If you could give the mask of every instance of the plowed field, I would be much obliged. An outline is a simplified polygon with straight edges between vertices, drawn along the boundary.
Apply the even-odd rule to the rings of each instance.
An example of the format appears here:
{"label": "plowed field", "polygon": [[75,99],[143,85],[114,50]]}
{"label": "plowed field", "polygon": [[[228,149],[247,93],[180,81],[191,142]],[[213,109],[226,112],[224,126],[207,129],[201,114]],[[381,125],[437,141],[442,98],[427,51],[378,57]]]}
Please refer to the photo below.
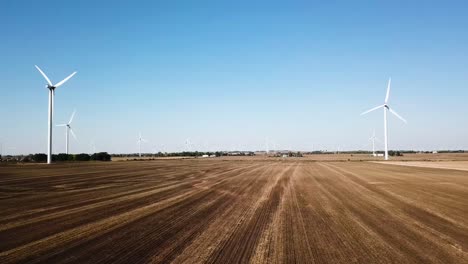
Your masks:
{"label": "plowed field", "polygon": [[320,162],[285,160],[248,160],[236,161],[209,159],[203,159],[154,161],[39,165],[10,165],[0,167],[0,263],[36,262],[51,263],[309,263],[468,263],[468,171],[464,171],[398,166],[365,162]]}

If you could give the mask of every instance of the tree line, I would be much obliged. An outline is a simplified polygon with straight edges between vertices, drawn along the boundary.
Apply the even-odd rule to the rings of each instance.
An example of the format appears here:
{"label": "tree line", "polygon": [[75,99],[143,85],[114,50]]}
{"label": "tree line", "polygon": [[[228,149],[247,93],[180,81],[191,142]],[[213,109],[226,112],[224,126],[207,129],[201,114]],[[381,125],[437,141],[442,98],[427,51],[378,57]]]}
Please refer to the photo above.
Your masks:
{"label": "tree line", "polygon": [[[141,153],[141,157],[200,157],[205,155],[212,156],[220,157],[223,156],[233,156],[231,155],[240,156],[253,156],[254,152],[249,151],[245,152],[231,152],[221,151],[211,152],[189,151],[184,151],[182,152],[173,152],[167,153],[169,152],[147,153]],[[133,153],[131,154],[112,154],[113,157],[139,157],[139,153]]]}
{"label": "tree line", "polygon": [[[56,154],[52,155],[52,160],[61,162],[68,161],[111,161],[111,155],[106,152],[100,152],[90,155],[85,153],[75,154],[68,154],[64,153]],[[23,162],[36,162],[40,163],[47,162],[47,155],[43,153],[35,153],[37,154],[33,154],[26,156],[25,156],[20,160]]]}

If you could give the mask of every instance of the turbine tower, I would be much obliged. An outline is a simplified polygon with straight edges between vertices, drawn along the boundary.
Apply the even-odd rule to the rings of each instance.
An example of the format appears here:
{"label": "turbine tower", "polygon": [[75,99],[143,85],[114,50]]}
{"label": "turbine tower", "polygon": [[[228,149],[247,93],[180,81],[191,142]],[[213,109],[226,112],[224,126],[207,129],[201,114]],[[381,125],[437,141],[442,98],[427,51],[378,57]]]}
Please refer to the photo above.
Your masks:
{"label": "turbine tower", "polygon": [[388,111],[404,122],[407,123],[407,121],[402,117],[388,105],[389,95],[390,94],[391,78],[390,78],[388,82],[387,90],[386,95],[384,102],[384,104],[373,108],[366,111],[360,115],[364,115],[368,113],[378,109],[383,108],[384,112],[384,136],[385,156],[385,160],[388,160],[388,141],[387,120],[387,111]]}
{"label": "turbine tower", "polygon": [[72,114],[70,119],[68,123],[64,124],[55,125],[61,127],[62,126],[66,127],[66,154],[69,154],[69,134],[71,131],[71,133],[75,140],[77,140],[77,138],[72,128],[71,129],[71,124],[73,120],[74,116],[76,112],[76,109]]}
{"label": "turbine tower", "polygon": [[54,85],[52,83],[45,73],[36,65],[35,66],[37,69],[46,80],[48,84],[46,86],[49,90],[49,97],[48,118],[48,142],[47,159],[47,163],[51,165],[52,159],[52,127],[53,119],[54,101],[55,89],[62,85],[66,82],[77,73],[76,71],[71,74],[67,77],[61,81]]}

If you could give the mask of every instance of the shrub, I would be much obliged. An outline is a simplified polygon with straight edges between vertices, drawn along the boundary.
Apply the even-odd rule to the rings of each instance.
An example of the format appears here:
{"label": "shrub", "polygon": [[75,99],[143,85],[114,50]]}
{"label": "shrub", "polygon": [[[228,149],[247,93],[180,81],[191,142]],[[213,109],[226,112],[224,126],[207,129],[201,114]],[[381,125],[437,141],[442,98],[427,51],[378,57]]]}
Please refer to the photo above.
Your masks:
{"label": "shrub", "polygon": [[80,153],[82,154],[78,154],[74,156],[74,160],[79,161],[88,161],[92,158],[91,157],[90,155],[85,153]]}
{"label": "shrub", "polygon": [[69,155],[65,153],[60,153],[56,155],[54,155],[54,160],[59,161],[68,161],[69,159]]}
{"label": "shrub", "polygon": [[98,152],[100,153],[96,153],[91,156],[91,160],[104,161],[111,161],[111,155],[110,155],[106,152]]}
{"label": "shrub", "polygon": [[36,153],[38,154],[34,154],[32,157],[32,159],[36,162],[46,162],[47,160],[47,155],[43,153]]}
{"label": "shrub", "polygon": [[30,162],[32,159],[32,155],[29,155],[21,157],[20,161],[23,162]]}
{"label": "shrub", "polygon": [[391,151],[388,151],[389,156],[403,156],[403,154],[399,151],[395,151],[389,150]]}

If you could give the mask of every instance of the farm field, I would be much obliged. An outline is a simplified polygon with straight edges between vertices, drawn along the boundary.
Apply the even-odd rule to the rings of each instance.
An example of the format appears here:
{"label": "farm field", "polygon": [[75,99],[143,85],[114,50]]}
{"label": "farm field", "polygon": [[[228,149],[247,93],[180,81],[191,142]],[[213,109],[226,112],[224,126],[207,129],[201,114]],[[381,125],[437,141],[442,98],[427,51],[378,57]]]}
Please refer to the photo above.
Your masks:
{"label": "farm field", "polygon": [[[453,153],[431,154],[425,153],[411,154],[405,153],[404,156],[396,157],[391,157],[392,162],[395,161],[426,161],[430,162],[453,161],[468,161],[468,153]],[[300,158],[295,158],[295,160],[306,161],[382,161],[384,157],[373,157],[368,154],[340,154],[308,154]],[[269,157],[262,155],[258,155],[256,156],[228,156],[218,157],[217,160],[231,161],[236,160],[248,161],[257,160],[263,161],[267,160],[272,161],[277,161],[284,158],[280,158],[271,156]],[[145,160],[155,159],[159,160],[178,159],[194,159],[194,157],[144,157],[140,158],[134,157],[112,157],[112,161],[119,161],[117,162],[132,160],[136,159]]]}
{"label": "farm field", "polygon": [[436,162],[430,161],[392,161],[388,162],[388,160],[386,163],[395,165],[410,166],[418,167],[433,168],[446,169],[463,170],[468,171],[468,161],[440,161]]}
{"label": "farm field", "polygon": [[390,165],[371,162],[316,161],[305,159],[246,159],[197,159],[96,163],[77,163],[46,165],[5,165],[0,167],[0,263],[36,262],[49,263],[309,263],[468,263],[468,171]]}

